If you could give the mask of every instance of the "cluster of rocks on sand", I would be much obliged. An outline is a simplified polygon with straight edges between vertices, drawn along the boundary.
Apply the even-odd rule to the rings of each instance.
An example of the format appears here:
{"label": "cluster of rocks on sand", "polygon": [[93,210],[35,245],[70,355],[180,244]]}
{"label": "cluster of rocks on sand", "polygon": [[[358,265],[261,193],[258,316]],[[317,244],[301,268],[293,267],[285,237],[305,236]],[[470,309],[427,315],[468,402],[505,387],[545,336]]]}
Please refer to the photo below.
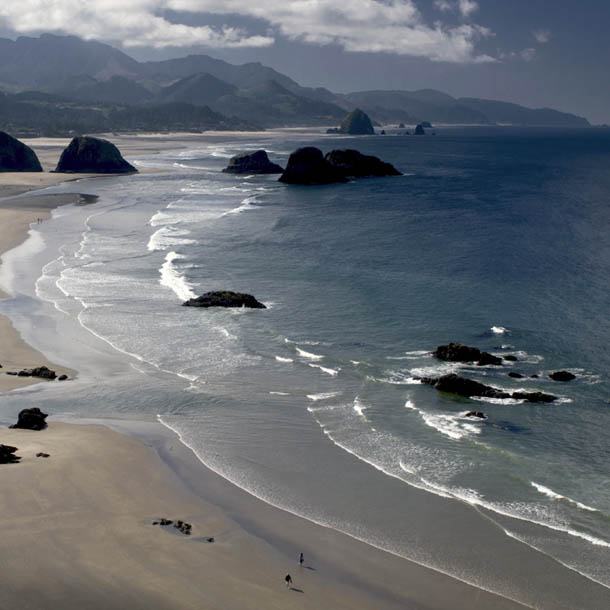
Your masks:
{"label": "cluster of rocks on sand", "polygon": [[[23,369],[19,371],[7,371],[6,374],[9,375],[23,377],[35,377],[48,380],[56,380],[63,381],[68,379],[68,376],[64,374],[58,376],[55,371],[52,370],[45,366],[36,367],[27,369]],[[0,368],[2,368],[1,364]]]}

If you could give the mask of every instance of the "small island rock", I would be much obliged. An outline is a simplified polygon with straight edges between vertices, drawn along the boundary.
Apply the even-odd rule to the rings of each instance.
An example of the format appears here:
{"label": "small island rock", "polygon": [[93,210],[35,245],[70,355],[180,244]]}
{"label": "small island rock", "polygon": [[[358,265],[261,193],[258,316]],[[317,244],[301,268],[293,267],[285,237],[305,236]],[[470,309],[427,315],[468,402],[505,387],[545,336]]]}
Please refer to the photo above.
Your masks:
{"label": "small island rock", "polygon": [[347,182],[345,175],[325,159],[322,153],[318,148],[312,147],[304,147],[297,150],[290,155],[286,168],[278,181],[290,184],[309,185],[318,185],[334,183]]}
{"label": "small island rock", "polygon": [[43,172],[42,168],[35,152],[28,146],[3,131],[0,131],[0,172]]}
{"label": "small island rock", "polygon": [[48,415],[36,407],[31,408],[23,409],[18,416],[18,422],[10,427],[16,429],[43,430],[47,425],[45,420]]}
{"label": "small island rock", "polygon": [[502,359],[486,352],[482,351],[477,348],[458,343],[452,342],[446,345],[439,345],[433,353],[436,358],[447,361],[458,362],[476,362],[478,366],[493,365],[502,365]]}
{"label": "small island rock", "polygon": [[346,149],[348,150],[333,150],[326,154],[325,159],[334,167],[348,177],[396,176],[403,174],[390,164],[382,161],[378,158],[374,156],[365,155],[356,150]]}
{"label": "small island rock", "polygon": [[55,171],[66,173],[98,173],[107,174],[134,173],[139,171],[125,160],[116,146],[109,141],[89,136],[75,137],[62,153]]}
{"label": "small island rock", "polygon": [[353,135],[374,135],[374,129],[371,121],[367,114],[358,108],[357,108],[349,113],[343,120],[340,125],[339,132],[341,133]]}
{"label": "small island rock", "polygon": [[282,167],[270,161],[265,150],[256,150],[258,151],[247,153],[242,153],[231,158],[227,167],[222,170],[224,173],[243,174],[275,174],[284,172]]}
{"label": "small island rock", "polygon": [[229,291],[214,291],[206,293],[199,297],[192,298],[183,303],[184,306],[199,307],[207,308],[210,307],[242,307],[263,309],[267,307],[253,296],[245,293],[240,293]]}
{"label": "small island rock", "polygon": [[566,382],[575,379],[575,375],[567,371],[557,371],[550,374],[549,375],[550,378],[555,381],[559,381]]}
{"label": "small island rock", "polygon": [[417,135],[425,135],[424,126],[423,128],[422,124],[418,124],[415,129],[414,134]]}

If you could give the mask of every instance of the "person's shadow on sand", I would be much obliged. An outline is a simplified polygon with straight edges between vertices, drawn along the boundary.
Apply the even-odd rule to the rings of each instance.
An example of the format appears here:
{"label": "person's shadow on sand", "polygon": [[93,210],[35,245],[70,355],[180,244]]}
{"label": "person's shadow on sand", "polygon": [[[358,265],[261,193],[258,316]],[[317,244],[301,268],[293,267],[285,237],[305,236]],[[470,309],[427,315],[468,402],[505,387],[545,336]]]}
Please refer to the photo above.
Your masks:
{"label": "person's shadow on sand", "polygon": [[294,587],[290,586],[289,589],[294,592],[303,593],[305,592],[301,589]]}

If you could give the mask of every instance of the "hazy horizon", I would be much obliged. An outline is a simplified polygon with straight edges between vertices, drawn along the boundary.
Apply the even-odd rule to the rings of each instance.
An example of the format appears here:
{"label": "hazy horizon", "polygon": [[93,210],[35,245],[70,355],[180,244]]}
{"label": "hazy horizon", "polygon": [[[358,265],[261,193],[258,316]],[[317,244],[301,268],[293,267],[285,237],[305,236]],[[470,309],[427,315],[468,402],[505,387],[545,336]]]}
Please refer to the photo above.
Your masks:
{"label": "hazy horizon", "polygon": [[146,0],[118,9],[113,1],[102,0],[86,10],[77,0],[66,0],[52,12],[41,11],[36,0],[8,1],[0,9],[0,36],[14,39],[22,35],[36,36],[42,33],[70,34],[111,44],[139,61],[174,58],[197,52],[234,63],[258,61],[279,71],[305,86],[325,87],[337,93],[376,89],[438,89],[456,97],[477,97],[512,102],[531,107],[548,107],[586,117],[593,123],[610,123],[610,84],[605,67],[610,57],[610,45],[604,30],[610,19],[610,5],[600,0],[585,0],[577,6],[568,0],[558,0],[551,11],[543,0],[507,4],[499,0],[394,0],[387,2],[368,0],[349,6],[330,0],[310,4],[293,2],[269,3],[257,8],[234,0],[221,3],[210,0]]}

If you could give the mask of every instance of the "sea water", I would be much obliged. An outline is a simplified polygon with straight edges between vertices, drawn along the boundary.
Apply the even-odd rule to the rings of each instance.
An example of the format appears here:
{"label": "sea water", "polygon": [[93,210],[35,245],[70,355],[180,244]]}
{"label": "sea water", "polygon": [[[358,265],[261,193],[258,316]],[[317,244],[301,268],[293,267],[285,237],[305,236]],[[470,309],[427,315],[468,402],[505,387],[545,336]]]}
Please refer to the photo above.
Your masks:
{"label": "sea water", "polygon": [[[3,399],[3,419],[27,403],[74,416],[155,418],[174,431],[212,469],[263,500],[387,550],[522,601],[555,608],[552,591],[524,591],[486,557],[485,541],[445,523],[433,523],[434,506],[467,507],[500,531],[588,578],[599,599],[598,583],[610,588],[610,351],[609,295],[610,265],[610,135],[602,130],[544,130],[509,128],[443,129],[435,136],[322,137],[289,132],[192,141],[187,147],[132,159],[141,175],[65,184],[49,191],[98,194],[95,205],[58,208],[52,221],[36,226],[31,241],[4,258],[1,282],[15,297],[1,305],[28,339],[58,361],[79,370],[79,381],[27,390]],[[284,165],[291,151],[302,145],[360,150],[394,164],[405,175],[314,187],[278,184],[277,176],[231,175],[220,172],[233,154],[264,147],[273,161]],[[416,378],[455,372],[504,390],[538,390],[559,396],[552,404],[532,404],[510,399],[469,400],[440,394]],[[484,367],[437,361],[429,352],[449,340],[462,342],[518,361]],[[183,308],[182,301],[211,290],[249,291],[268,306],[265,310]],[[420,489],[433,503],[425,515],[402,502],[401,489]],[[548,373],[560,369],[575,373],[570,383],[552,382]],[[487,420],[465,417],[469,410],[485,411]],[[582,608],[598,607],[581,593]]]}

